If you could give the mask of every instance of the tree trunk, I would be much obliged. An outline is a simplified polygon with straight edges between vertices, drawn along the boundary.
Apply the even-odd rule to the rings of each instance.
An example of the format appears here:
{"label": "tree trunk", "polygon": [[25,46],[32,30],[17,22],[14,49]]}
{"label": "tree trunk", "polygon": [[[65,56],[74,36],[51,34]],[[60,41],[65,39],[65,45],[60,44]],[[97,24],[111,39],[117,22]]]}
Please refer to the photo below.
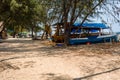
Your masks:
{"label": "tree trunk", "polygon": [[66,0],[64,0],[63,5],[64,14],[63,17],[63,21],[64,25],[63,23],[64,31],[64,45],[67,46],[69,45],[69,30],[70,26],[69,28],[69,23],[67,22],[68,18],[69,6],[66,6]]}
{"label": "tree trunk", "polygon": [[41,39],[42,41],[45,33],[45,32],[46,31],[44,31],[41,37]]}
{"label": "tree trunk", "polygon": [[33,35],[34,31],[34,27],[32,25],[32,34],[31,35],[33,40],[34,37],[34,33]]}
{"label": "tree trunk", "polygon": [[13,32],[13,38],[17,37],[16,36],[16,32]]}

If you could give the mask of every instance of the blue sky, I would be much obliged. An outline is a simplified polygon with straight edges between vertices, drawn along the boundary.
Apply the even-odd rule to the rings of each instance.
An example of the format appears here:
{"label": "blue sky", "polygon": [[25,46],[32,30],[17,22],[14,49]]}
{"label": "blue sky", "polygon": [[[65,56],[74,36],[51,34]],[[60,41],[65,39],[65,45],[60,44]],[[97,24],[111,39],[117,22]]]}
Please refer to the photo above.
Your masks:
{"label": "blue sky", "polygon": [[105,5],[103,5],[99,7],[97,7],[97,11],[99,12],[98,16],[97,16],[93,18],[89,18],[92,19],[92,21],[96,23],[96,22],[99,23],[106,23],[107,26],[112,27],[113,32],[120,32],[120,0],[108,0],[107,4],[106,2]]}
{"label": "blue sky", "polygon": [[120,25],[118,24],[113,24],[111,25],[112,27],[113,32],[120,32]]}
{"label": "blue sky", "polygon": [[[107,2],[104,6],[103,4],[102,7],[97,7],[97,11],[101,13],[98,14],[98,16],[90,18],[91,20],[92,18],[92,22],[99,23],[105,23],[107,27],[108,26],[111,27],[114,33],[115,32],[120,32],[120,0],[108,0],[108,4]],[[76,21],[79,22],[80,22],[80,20]],[[115,7],[117,8],[114,8]]]}
{"label": "blue sky", "polygon": [[[111,4],[106,4],[106,6],[107,8],[103,10],[104,12],[104,14],[100,15],[100,17],[99,18],[103,20],[107,23],[108,26],[111,26],[113,31],[116,32],[120,32],[120,0],[115,0],[111,0]],[[115,6],[117,7],[117,9],[112,7]],[[118,22],[115,20],[119,20],[119,22]],[[109,12],[108,10],[109,7]],[[114,1],[114,5],[113,2]],[[99,21],[99,20],[98,19],[98,21]]]}

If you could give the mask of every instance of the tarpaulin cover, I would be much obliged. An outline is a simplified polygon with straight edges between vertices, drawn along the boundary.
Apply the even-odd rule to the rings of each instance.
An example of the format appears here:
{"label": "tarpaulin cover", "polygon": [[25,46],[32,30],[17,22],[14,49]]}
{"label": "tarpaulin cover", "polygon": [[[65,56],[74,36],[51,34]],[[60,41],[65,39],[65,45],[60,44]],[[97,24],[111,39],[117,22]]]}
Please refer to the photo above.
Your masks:
{"label": "tarpaulin cover", "polygon": [[[81,27],[86,28],[100,28],[105,29],[109,28],[109,27],[102,23],[83,23]],[[76,23],[72,25],[75,27],[80,27],[81,24],[80,23]]]}

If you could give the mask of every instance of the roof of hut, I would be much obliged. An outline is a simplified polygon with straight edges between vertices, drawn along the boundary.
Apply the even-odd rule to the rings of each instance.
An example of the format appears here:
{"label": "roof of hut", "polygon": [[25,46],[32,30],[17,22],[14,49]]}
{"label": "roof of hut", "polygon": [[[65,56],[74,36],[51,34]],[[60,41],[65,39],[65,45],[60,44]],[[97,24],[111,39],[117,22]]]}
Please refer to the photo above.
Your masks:
{"label": "roof of hut", "polygon": [[108,29],[109,27],[102,23],[84,23],[81,25],[80,23],[76,23],[72,25],[75,27],[79,27],[82,26],[82,28],[97,28]]}

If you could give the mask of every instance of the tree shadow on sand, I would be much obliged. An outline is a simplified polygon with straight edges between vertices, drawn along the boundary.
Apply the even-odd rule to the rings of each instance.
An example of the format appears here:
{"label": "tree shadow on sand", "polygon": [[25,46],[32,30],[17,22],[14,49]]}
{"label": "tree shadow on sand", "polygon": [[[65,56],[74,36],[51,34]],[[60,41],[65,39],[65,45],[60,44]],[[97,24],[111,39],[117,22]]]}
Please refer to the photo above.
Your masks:
{"label": "tree shadow on sand", "polygon": [[[9,52],[13,53],[13,52],[17,53],[24,52],[28,52],[33,50],[34,52],[34,49],[30,49],[28,48],[29,46],[27,45],[33,45],[33,47],[35,47],[33,43],[36,41],[32,40],[29,40],[31,39],[27,40],[23,39],[24,40],[20,39],[15,39],[11,40],[7,39],[9,40],[5,40],[0,48],[0,52]],[[19,46],[10,46],[8,46],[13,44],[17,45],[17,42]],[[37,46],[36,48],[38,48]],[[5,45],[4,46],[4,44],[5,44]],[[6,46],[6,44],[7,44],[7,45]],[[20,44],[21,45],[19,45],[19,44]]]}
{"label": "tree shadow on sand", "polygon": [[[8,46],[0,48],[0,52],[3,52],[3,53],[6,52],[6,53],[25,53],[25,52],[28,52],[28,53],[39,52],[40,54],[41,52],[45,52],[45,53],[53,53],[57,51],[59,51],[64,48],[48,47],[47,46],[43,46],[41,47],[41,46],[34,46],[30,48],[30,50],[28,46],[17,46],[17,47],[13,46],[12,47],[7,47]],[[28,48],[27,47],[28,47]],[[31,52],[32,51],[32,52]],[[1,53],[0,54],[1,54]]]}
{"label": "tree shadow on sand", "polygon": [[[44,42],[45,41],[42,41],[38,40],[40,41],[36,40],[38,41],[34,40],[36,41],[32,40],[24,40],[20,39],[22,40],[16,39],[12,40],[7,40],[3,43],[9,43],[7,44],[8,46],[4,45],[0,47],[0,51],[1,53],[0,54],[4,53],[2,54],[9,53],[21,53],[19,54],[27,52],[28,53],[38,52],[41,53],[41,52],[48,53],[55,53],[53,52],[58,51],[65,48],[63,47],[55,47],[48,45],[50,46],[45,45]],[[11,44],[15,44],[15,45],[11,46],[8,45],[13,45]],[[17,45],[18,46],[14,46],[16,45]]]}
{"label": "tree shadow on sand", "polygon": [[[49,41],[45,43],[45,41],[38,40],[36,41],[28,39],[14,39],[12,40],[7,40],[4,42],[9,44],[8,45],[14,44],[17,43],[19,44],[17,46],[13,45],[15,46],[6,46],[6,44],[3,48],[3,46],[0,46],[0,52],[1,52],[0,54],[11,53],[18,53],[22,54],[27,53],[32,53],[36,52],[40,54],[44,53],[46,55],[53,55],[57,54],[57,55],[61,54],[59,55],[65,54],[71,51],[72,52],[77,51],[75,50],[86,49],[90,51],[90,52],[95,51],[99,51],[99,54],[101,49],[103,53],[104,52],[107,52],[105,51],[113,52],[110,50],[114,50],[109,48],[109,46],[106,50],[106,47],[104,50],[104,48],[106,44],[102,44],[90,45],[76,45],[68,47],[60,46],[62,47],[58,46],[53,46],[45,44],[49,42]],[[111,45],[110,43],[109,45]],[[82,51],[81,53],[83,53]]]}
{"label": "tree shadow on sand", "polygon": [[10,43],[30,43],[34,42],[34,40],[26,39],[21,40],[23,39],[18,39],[8,40],[10,39],[6,40],[3,42]]}
{"label": "tree shadow on sand", "polygon": [[0,62],[3,62],[8,60],[15,59],[24,58],[24,56],[20,57],[15,57],[4,59],[0,60]]}
{"label": "tree shadow on sand", "polygon": [[106,71],[98,73],[92,74],[93,75],[88,75],[83,77],[77,78],[72,79],[74,80],[80,80],[85,79],[96,76],[101,75],[103,74],[112,72],[120,69],[120,67],[119,67],[117,68],[116,68]]}

